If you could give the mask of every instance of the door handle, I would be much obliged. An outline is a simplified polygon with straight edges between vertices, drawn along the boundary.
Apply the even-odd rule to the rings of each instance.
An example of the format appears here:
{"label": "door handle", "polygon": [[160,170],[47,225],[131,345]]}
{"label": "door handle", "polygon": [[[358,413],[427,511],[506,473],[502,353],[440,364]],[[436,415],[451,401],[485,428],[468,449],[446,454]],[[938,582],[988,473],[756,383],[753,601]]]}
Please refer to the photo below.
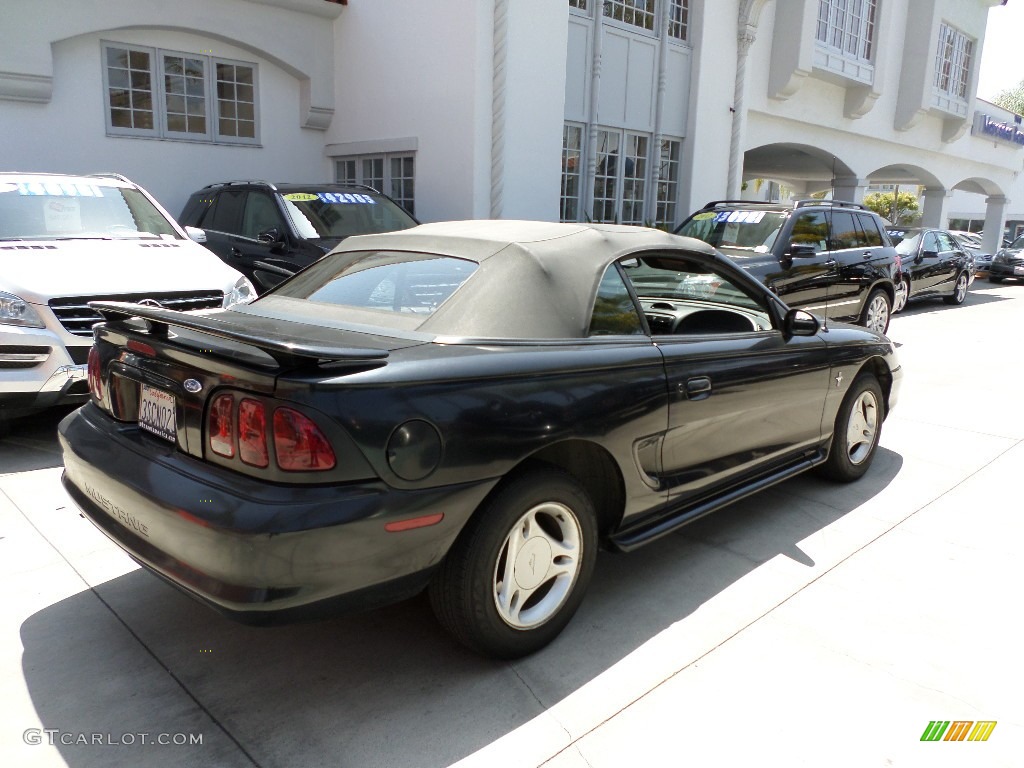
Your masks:
{"label": "door handle", "polygon": [[712,392],[712,384],[710,378],[705,376],[689,378],[685,384],[685,393],[688,399],[695,400],[703,399],[710,396]]}
{"label": "door handle", "polygon": [[872,251],[870,250],[866,250],[868,251],[864,251],[863,256],[864,259],[870,259],[872,255]]}
{"label": "door handle", "polygon": [[237,247],[233,246],[230,249],[230,255],[235,258],[239,258],[242,256],[242,252]]}

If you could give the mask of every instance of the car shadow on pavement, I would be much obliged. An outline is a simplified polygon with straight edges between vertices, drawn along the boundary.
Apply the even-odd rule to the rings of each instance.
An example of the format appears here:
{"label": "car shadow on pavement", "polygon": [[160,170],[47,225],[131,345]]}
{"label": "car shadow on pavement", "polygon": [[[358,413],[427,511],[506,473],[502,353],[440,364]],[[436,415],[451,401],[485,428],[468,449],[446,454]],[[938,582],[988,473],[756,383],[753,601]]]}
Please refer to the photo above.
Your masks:
{"label": "car shadow on pavement", "polygon": [[62,466],[62,455],[56,438],[58,423],[73,409],[65,408],[53,408],[44,412],[30,416],[0,421],[0,474],[35,470]]}
{"label": "car shadow on pavement", "polygon": [[[59,744],[60,755],[70,767],[136,765],[332,765],[430,768],[449,765],[522,726],[591,682],[665,630],[684,620],[756,569],[781,555],[811,570],[817,565],[800,544],[881,492],[900,472],[903,457],[881,447],[870,473],[858,483],[838,486],[808,474],[749,498],[628,555],[602,553],[586,599],[570,626],[551,646],[525,659],[505,664],[480,658],[455,644],[435,623],[425,596],[364,614],[305,624],[262,628],[243,626],[222,617],[146,572],[139,569],[60,601],[33,615],[21,625],[24,679],[43,727],[74,734],[112,734],[116,744]],[[203,733],[202,746],[147,747],[116,742],[122,734]],[[790,589],[766,583],[770,607],[790,597]],[[724,640],[744,625],[714,627]],[[860,540],[841,553],[840,560],[866,543]]]}
{"label": "car shadow on pavement", "polygon": [[968,309],[975,306],[1001,302],[1011,300],[1006,297],[997,295],[984,290],[987,287],[995,288],[999,287],[993,284],[980,287],[972,285],[968,292],[963,304],[958,307],[947,305],[942,299],[933,299],[911,300],[901,312],[894,316],[894,320],[907,316],[916,316],[938,311],[956,311],[960,309]]}

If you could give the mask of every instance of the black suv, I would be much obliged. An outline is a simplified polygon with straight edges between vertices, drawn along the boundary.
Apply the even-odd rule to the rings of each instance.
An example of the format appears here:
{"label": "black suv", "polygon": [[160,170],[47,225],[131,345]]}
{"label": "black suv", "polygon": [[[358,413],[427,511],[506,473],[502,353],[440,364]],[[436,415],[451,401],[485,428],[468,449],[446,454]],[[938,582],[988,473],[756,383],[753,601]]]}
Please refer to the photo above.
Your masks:
{"label": "black suv", "polygon": [[841,201],[811,199],[787,203],[766,203],[742,200],[713,201],[692,215],[675,230],[675,234],[693,237],[709,243],[759,279],[790,306],[804,309],[832,319],[853,321],[879,333],[887,331],[895,296],[895,279],[898,261],[882,218],[862,205]]}
{"label": "black suv", "polygon": [[233,181],[209,185],[191,195],[179,219],[181,225],[202,228],[206,234],[205,245],[228,264],[249,277],[259,292],[264,292],[295,272],[320,259],[347,236],[400,230],[415,226],[418,222],[392,199],[370,187],[358,185],[318,184],[274,184],[263,181]]}

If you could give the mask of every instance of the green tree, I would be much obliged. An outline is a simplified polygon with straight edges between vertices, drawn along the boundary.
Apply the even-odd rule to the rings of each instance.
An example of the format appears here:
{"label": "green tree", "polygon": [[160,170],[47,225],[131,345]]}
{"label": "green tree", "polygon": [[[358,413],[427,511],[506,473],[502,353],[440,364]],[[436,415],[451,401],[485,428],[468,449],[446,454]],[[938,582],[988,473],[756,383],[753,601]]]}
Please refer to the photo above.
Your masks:
{"label": "green tree", "polygon": [[992,102],[995,104],[1018,115],[1024,115],[1024,79],[1017,85],[999,93]]}
{"label": "green tree", "polygon": [[873,193],[865,196],[863,202],[865,206],[897,225],[908,225],[914,223],[918,217],[919,204],[915,195],[908,192],[899,192],[894,216],[893,205],[894,193]]}

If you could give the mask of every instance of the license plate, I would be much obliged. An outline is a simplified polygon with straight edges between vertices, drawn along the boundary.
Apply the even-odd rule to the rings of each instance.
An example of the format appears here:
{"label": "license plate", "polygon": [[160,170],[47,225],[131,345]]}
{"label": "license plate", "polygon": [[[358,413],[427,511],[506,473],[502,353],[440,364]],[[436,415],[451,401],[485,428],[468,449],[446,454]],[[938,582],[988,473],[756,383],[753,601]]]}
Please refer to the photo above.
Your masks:
{"label": "license plate", "polygon": [[174,397],[170,394],[159,389],[143,384],[141,387],[138,422],[140,427],[160,437],[173,442],[176,441],[176,405]]}

